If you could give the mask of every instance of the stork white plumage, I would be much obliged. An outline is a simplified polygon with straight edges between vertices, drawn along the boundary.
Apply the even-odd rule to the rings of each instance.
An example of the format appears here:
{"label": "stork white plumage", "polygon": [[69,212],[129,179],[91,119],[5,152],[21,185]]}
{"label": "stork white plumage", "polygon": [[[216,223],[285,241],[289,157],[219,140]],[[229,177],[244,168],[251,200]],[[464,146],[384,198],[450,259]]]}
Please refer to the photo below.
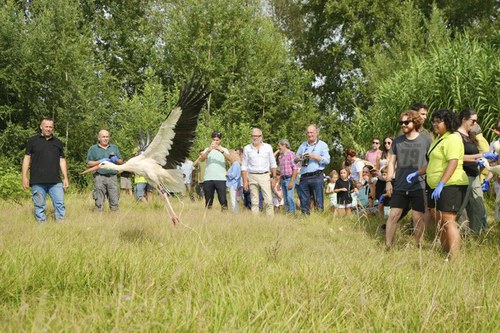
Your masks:
{"label": "stork white plumage", "polygon": [[200,112],[209,95],[201,81],[201,76],[197,81],[194,76],[185,89],[181,88],[179,99],[176,106],[170,113],[159,129],[157,134],[149,146],[138,156],[132,158],[122,165],[117,165],[111,162],[105,161],[96,166],[85,170],[82,174],[102,169],[131,172],[146,178],[150,184],[157,188],[165,202],[167,210],[174,225],[180,220],[173,209],[168,197],[168,193],[177,192],[184,192],[183,175],[181,171],[176,169],[188,156],[193,144]]}
{"label": "stork white plumage", "polygon": [[[479,163],[483,166],[490,172],[499,176],[500,176],[500,165],[492,166],[491,167],[487,159],[483,157],[482,157],[478,159]],[[500,154],[500,141],[496,141],[493,145],[493,150],[498,154]]]}
{"label": "stork white plumage", "polygon": [[496,176],[500,176],[500,165],[492,166],[490,166],[488,160],[482,157],[478,159],[481,164],[480,165],[484,166],[489,172],[493,172],[491,173],[498,175]]}

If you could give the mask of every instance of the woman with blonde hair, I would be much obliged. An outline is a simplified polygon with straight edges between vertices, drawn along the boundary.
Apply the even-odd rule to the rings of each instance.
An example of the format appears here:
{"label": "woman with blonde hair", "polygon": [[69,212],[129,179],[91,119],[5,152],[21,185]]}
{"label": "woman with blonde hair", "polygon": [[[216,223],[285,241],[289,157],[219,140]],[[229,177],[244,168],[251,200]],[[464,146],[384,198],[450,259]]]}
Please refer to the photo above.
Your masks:
{"label": "woman with blonde hair", "polygon": [[238,197],[238,193],[242,187],[241,170],[241,159],[239,153],[234,150],[229,151],[231,165],[227,173],[227,179],[226,184],[228,188],[229,192],[229,204],[230,208],[234,213],[239,211]]}

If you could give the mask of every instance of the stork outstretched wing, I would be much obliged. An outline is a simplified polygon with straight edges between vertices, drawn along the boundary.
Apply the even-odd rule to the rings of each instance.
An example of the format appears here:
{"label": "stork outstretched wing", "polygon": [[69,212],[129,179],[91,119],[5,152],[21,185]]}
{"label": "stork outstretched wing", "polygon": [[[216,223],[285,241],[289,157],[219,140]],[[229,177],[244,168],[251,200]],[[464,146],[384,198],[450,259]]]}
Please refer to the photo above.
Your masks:
{"label": "stork outstretched wing", "polygon": [[156,161],[166,169],[174,169],[188,157],[191,148],[195,137],[199,114],[209,95],[201,81],[202,81],[202,76],[198,80],[194,75],[186,88],[181,88],[180,96],[176,106],[170,113],[159,129],[157,134],[149,146],[143,154],[143,158],[150,158]]}
{"label": "stork outstretched wing", "polygon": [[151,142],[150,137],[150,135],[149,128],[146,132],[146,138],[144,135],[142,129],[139,129],[139,133],[138,150],[138,154],[141,154],[147,149]]}

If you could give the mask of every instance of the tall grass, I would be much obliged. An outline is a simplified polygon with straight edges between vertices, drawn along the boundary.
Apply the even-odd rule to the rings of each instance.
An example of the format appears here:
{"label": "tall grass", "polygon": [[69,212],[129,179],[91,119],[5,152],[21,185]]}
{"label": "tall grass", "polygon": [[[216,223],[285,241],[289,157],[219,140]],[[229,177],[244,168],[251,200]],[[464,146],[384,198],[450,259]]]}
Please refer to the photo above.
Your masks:
{"label": "tall grass", "polygon": [[106,331],[123,332],[159,331],[204,332],[250,331],[255,332],[303,331],[324,332],[346,331],[493,332],[500,328],[500,281],[498,225],[493,227],[486,237],[467,238],[456,261],[448,262],[430,233],[422,249],[415,248],[412,237],[400,232],[392,250],[385,250],[376,219],[335,220],[327,213],[304,218],[279,215],[272,219],[251,216],[247,211],[239,214],[223,213],[215,209],[205,212],[202,203],[174,202],[184,224],[172,226],[160,201],[156,200],[148,205],[138,205],[129,197],[122,197],[119,213],[93,213],[89,195],[67,195],[67,222],[38,225],[32,217],[30,201],[20,205],[0,203],[0,332],[45,331],[98,332]]}

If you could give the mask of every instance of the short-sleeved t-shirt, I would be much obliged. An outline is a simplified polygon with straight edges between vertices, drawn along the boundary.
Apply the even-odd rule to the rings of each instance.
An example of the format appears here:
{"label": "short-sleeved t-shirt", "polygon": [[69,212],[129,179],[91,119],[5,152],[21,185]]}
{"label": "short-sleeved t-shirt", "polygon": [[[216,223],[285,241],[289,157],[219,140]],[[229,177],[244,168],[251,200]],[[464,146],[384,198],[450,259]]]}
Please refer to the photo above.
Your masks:
{"label": "short-sleeved t-shirt", "polygon": [[337,203],[343,205],[352,203],[352,199],[351,192],[354,188],[354,185],[351,180],[346,180],[338,179],[336,183],[335,184],[335,189],[340,189],[344,188],[348,190],[349,191],[343,191],[337,192]]}
{"label": "short-sleeved t-shirt", "polygon": [[61,182],[60,169],[60,159],[64,157],[64,150],[63,152],[64,144],[59,139],[54,136],[47,140],[46,138],[41,135],[36,135],[27,141],[25,154],[31,156],[30,175],[30,185],[35,184],[46,184],[59,183]]}
{"label": "short-sleeved t-shirt", "polygon": [[410,184],[406,181],[406,177],[411,173],[416,171],[427,164],[426,154],[430,146],[432,141],[428,135],[419,134],[415,139],[409,140],[404,134],[394,139],[392,147],[392,152],[396,157],[396,173],[394,181],[394,190],[401,191],[414,191],[425,188],[425,183],[422,177],[418,177],[418,181],[415,181]]}
{"label": "short-sleeved t-shirt", "polygon": [[365,165],[363,161],[359,159],[357,159],[350,167],[350,173],[351,173],[350,177],[353,181],[358,182],[360,181],[359,172],[362,172]]}
{"label": "short-sleeved t-shirt", "polygon": [[[118,159],[122,158],[119,150],[117,146],[113,144],[110,144],[105,148],[97,144],[95,144],[89,148],[86,159],[86,162],[93,161],[98,161],[102,159],[107,158],[114,154]],[[108,174],[117,174],[117,171],[100,169],[96,172],[103,175]]]}
{"label": "short-sleeved t-shirt", "polygon": [[427,168],[427,183],[431,189],[436,188],[448,164],[449,160],[458,159],[458,165],[450,179],[447,181],[446,186],[451,185],[468,185],[468,178],[463,168],[464,145],[461,136],[457,133],[452,133],[448,132],[441,136],[437,137],[432,144],[430,148],[429,162]]}
{"label": "short-sleeved t-shirt", "polygon": [[[223,154],[217,150],[212,150],[208,155],[206,160],[206,164],[204,176],[204,181],[217,180],[221,180],[226,181],[226,162],[225,158]],[[222,147],[223,152],[227,154],[230,152],[226,148]],[[207,147],[204,151],[204,153],[209,150]]]}
{"label": "short-sleeved t-shirt", "polygon": [[191,160],[187,160],[181,164],[179,168],[182,172],[184,176],[184,184],[191,184],[192,180],[192,175],[194,168],[193,163]]}

